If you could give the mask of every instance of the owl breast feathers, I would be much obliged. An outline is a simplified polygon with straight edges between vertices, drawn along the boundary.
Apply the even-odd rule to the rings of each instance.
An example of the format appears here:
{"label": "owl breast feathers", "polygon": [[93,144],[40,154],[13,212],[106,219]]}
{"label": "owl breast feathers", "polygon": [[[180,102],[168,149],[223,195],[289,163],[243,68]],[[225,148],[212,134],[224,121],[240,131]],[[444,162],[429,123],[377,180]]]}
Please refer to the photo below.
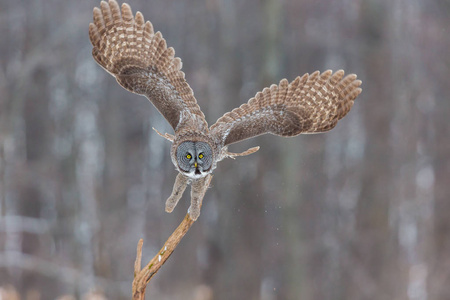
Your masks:
{"label": "owl breast feathers", "polygon": [[227,157],[243,156],[256,152],[260,147],[252,148],[242,153],[232,153],[227,150],[228,145],[266,133],[287,137],[295,136],[302,133],[318,133],[330,130],[350,111],[355,99],[361,93],[360,82],[353,73],[344,77],[344,71],[340,70],[334,73],[329,70],[322,73],[318,71],[295,78],[292,82],[282,79],[278,85],[274,84],[258,93],[246,103],[219,118],[216,123],[209,127],[189,85],[185,79],[185,74],[181,71],[182,63],[179,57],[174,57],[174,48],[168,47],[160,32],[154,32],[152,24],[144,21],[143,15],[138,11],[134,17],[129,5],[125,3],[120,8],[117,1],[101,2],[100,8],[93,8],[93,22],[89,27],[89,36],[93,47],[92,54],[97,63],[114,76],[119,84],[129,91],[147,97],[174,129],[175,134],[159,134],[172,142],[171,153],[172,161],[179,172],[171,195],[166,203],[166,211],[171,213],[187,186],[191,184],[191,204],[188,215],[195,221],[200,214],[201,203],[218,162]]}

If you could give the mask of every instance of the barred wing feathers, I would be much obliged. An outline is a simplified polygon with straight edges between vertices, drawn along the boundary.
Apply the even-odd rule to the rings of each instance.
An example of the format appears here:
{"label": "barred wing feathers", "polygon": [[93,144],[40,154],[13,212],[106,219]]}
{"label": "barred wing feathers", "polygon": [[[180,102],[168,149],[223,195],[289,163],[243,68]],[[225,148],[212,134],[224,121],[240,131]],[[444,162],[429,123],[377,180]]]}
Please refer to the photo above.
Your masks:
{"label": "barred wing feathers", "polygon": [[361,92],[361,81],[356,79],[356,75],[351,74],[344,77],[344,71],[340,70],[334,73],[329,70],[320,74],[318,71],[298,77],[290,83],[285,78],[277,85],[273,85],[258,93],[246,103],[219,118],[215,124],[211,126],[210,131],[224,146],[256,136],[267,133],[288,137],[297,135],[301,133],[316,133],[328,131],[336,126],[337,122],[345,116],[351,108],[355,99]]}
{"label": "barred wing feathers", "polygon": [[197,120],[202,127],[207,128],[207,124],[203,113],[200,109],[190,87],[185,79],[185,74],[181,70],[182,63],[180,59],[174,57],[175,52],[173,48],[167,48],[166,42],[159,31],[154,33],[153,26],[149,21],[145,22],[143,16],[139,11],[134,18],[130,6],[125,3],[120,7],[116,1],[112,0],[108,2],[102,1],[99,9],[94,7],[93,16],[94,22],[89,25],[89,35],[93,48],[92,54],[97,63],[114,76],[120,85],[131,92],[146,96],[166,119],[175,130],[184,117]]}

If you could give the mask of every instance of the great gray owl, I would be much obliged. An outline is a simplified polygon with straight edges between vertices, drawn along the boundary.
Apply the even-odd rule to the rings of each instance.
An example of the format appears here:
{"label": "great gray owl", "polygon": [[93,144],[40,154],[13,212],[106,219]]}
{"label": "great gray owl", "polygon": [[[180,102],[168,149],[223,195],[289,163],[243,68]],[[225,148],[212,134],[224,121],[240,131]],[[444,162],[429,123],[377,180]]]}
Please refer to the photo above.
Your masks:
{"label": "great gray owl", "polygon": [[211,174],[218,162],[225,158],[246,155],[256,152],[260,147],[252,148],[242,153],[231,153],[226,150],[228,145],[266,133],[288,137],[304,133],[318,133],[330,130],[350,111],[356,97],[361,93],[360,82],[353,73],[344,77],[344,71],[340,70],[334,73],[329,70],[322,73],[316,72],[298,77],[289,83],[287,79],[282,79],[278,85],[274,84],[258,93],[246,103],[219,118],[215,124],[209,127],[202,112],[199,107],[181,69],[182,64],[180,59],[174,56],[174,48],[168,48],[160,32],[154,32],[152,24],[144,21],[143,15],[138,11],[134,18],[130,6],[124,3],[121,8],[115,0],[102,1],[100,9],[96,7],[93,12],[93,22],[89,27],[90,40],[93,46],[92,54],[97,63],[114,76],[119,84],[129,91],[147,97],[171,125],[176,135],[157,133],[172,142],[171,157],[173,163],[179,172],[171,195],[166,202],[166,211],[171,212],[181,197],[187,185],[191,184],[191,205],[188,212],[192,220],[199,218],[202,199],[211,180]]}

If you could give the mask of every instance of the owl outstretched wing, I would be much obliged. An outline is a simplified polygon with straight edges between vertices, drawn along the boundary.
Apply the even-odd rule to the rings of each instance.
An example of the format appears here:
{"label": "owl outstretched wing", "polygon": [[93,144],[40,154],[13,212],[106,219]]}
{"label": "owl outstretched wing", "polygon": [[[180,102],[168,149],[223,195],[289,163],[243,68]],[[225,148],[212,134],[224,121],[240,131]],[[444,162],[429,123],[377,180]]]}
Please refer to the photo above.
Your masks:
{"label": "owl outstretched wing", "polygon": [[246,103],[219,118],[215,124],[211,126],[210,131],[224,146],[256,136],[267,133],[288,137],[304,133],[316,133],[328,131],[334,127],[340,119],[344,117],[350,110],[356,97],[361,93],[361,81],[356,79],[356,75],[351,74],[344,77],[344,71],[340,70],[334,73],[329,70],[320,74],[318,71],[298,77],[290,83],[285,79],[281,80],[279,85],[273,85],[258,93]]}
{"label": "owl outstretched wing", "polygon": [[154,33],[153,26],[149,21],[145,22],[143,16],[139,11],[134,18],[130,6],[124,3],[121,9],[116,1],[111,0],[108,3],[102,0],[100,8],[94,8],[93,15],[94,22],[89,25],[89,35],[93,48],[92,54],[97,63],[114,76],[119,84],[126,89],[134,93],[146,96],[166,119],[175,130],[179,124],[183,122],[183,119],[196,120],[198,125],[207,129],[207,122],[194,97],[193,92],[185,79],[185,74],[181,70],[182,63],[179,58],[174,57],[175,52],[173,48],[167,48],[166,42],[159,31]]}

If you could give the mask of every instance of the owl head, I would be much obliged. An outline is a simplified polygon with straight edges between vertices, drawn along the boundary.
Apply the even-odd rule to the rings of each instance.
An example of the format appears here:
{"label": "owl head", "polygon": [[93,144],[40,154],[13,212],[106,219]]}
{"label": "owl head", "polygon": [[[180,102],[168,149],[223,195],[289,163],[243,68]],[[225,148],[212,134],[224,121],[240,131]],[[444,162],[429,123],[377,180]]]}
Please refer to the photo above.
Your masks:
{"label": "owl head", "polygon": [[214,150],[211,142],[199,136],[198,137],[189,139],[183,139],[178,141],[174,141],[172,148],[172,161],[178,170],[181,173],[191,178],[195,179],[203,177],[212,172],[216,165],[215,160]]}

